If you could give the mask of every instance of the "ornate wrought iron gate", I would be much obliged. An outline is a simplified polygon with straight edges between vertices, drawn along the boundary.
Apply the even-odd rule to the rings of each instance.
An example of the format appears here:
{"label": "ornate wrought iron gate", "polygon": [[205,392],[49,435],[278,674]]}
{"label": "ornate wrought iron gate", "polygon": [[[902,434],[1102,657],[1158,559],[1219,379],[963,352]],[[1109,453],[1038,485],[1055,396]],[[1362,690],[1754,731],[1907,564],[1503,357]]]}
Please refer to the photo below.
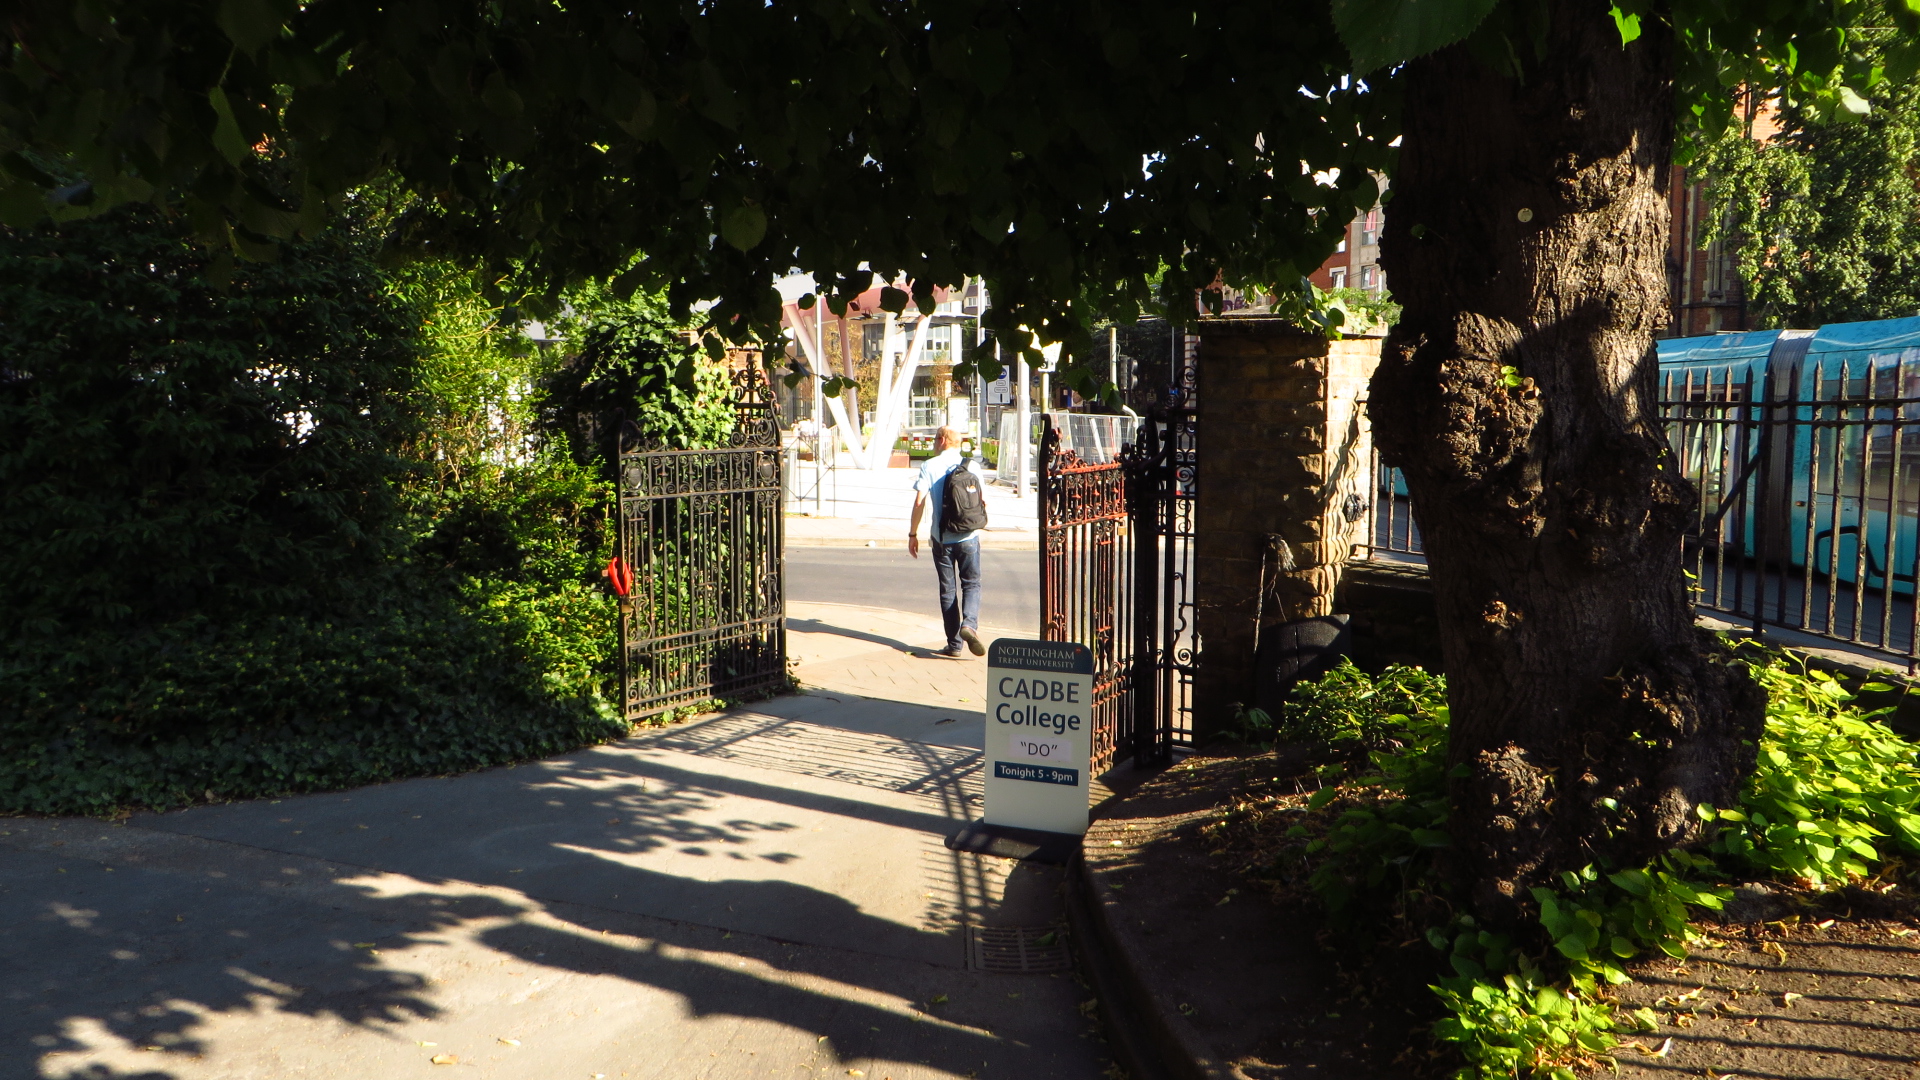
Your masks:
{"label": "ornate wrought iron gate", "polygon": [[1141,439],[1124,453],[1137,563],[1133,581],[1136,595],[1134,706],[1137,715],[1151,719],[1136,730],[1134,750],[1139,763],[1165,763],[1175,748],[1193,746],[1193,684],[1200,650],[1194,621],[1193,570],[1198,469],[1196,409],[1176,406],[1156,415],[1142,427]]}
{"label": "ornate wrought iron gate", "polygon": [[736,423],[728,446],[710,449],[669,449],[653,444],[643,434],[625,430],[620,441],[618,549],[632,581],[621,603],[620,640],[625,717],[632,721],[710,699],[748,697],[779,690],[787,681],[782,563],[783,525],[779,433],[764,376],[751,368],[734,376]]}
{"label": "ornate wrought iron gate", "polygon": [[1040,490],[1042,637],[1047,640],[1080,642],[1089,648],[1094,662],[1091,767],[1097,774],[1131,749],[1135,724],[1132,693],[1135,650],[1133,577],[1136,560],[1133,555],[1125,468],[1119,460],[1102,463],[1086,462],[1060,446],[1060,432],[1049,422],[1043,428],[1038,473]]}
{"label": "ornate wrought iron gate", "polygon": [[1171,406],[1156,410],[1141,425],[1137,439],[1112,461],[1087,461],[1062,447],[1060,435],[1051,422],[1045,425],[1039,458],[1041,629],[1044,639],[1085,643],[1094,656],[1092,767],[1097,773],[1129,755],[1139,764],[1161,763],[1192,740],[1192,683],[1199,652],[1193,619],[1192,575],[1197,425],[1191,357],[1177,336]]}

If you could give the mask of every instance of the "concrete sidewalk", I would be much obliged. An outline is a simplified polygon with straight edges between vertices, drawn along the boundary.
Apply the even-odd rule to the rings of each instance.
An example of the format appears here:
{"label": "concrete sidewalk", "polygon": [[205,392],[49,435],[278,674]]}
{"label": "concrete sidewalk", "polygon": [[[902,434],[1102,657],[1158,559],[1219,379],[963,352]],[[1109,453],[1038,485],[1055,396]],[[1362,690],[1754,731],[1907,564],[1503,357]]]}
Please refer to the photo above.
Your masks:
{"label": "concrete sidewalk", "polygon": [[705,1077],[1100,1077],[1109,1064],[1053,932],[1063,919],[1058,870],[948,852],[941,843],[978,805],[983,663],[921,658],[942,636],[926,619],[881,609],[795,604],[792,648],[806,693],[706,717],[527,766],[322,795],[191,809],[114,824],[77,820],[0,820],[0,908],[11,931],[0,943],[10,1006],[0,1024],[0,1078],[381,1078],[436,1074],[482,1078]]}

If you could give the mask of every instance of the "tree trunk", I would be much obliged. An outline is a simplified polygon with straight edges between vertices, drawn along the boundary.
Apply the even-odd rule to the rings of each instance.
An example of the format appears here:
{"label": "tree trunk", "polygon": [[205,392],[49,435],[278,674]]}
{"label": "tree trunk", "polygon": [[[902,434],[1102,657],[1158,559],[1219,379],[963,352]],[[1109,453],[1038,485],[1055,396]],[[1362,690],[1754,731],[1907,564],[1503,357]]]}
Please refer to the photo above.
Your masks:
{"label": "tree trunk", "polygon": [[1634,862],[1701,837],[1698,805],[1730,806],[1753,763],[1764,698],[1710,637],[1697,630],[1681,570],[1680,536],[1695,494],[1673,468],[1656,412],[1654,332],[1666,323],[1668,188],[1674,119],[1671,34],[1649,17],[1642,37],[1623,48],[1605,0],[1555,3],[1542,55],[1517,42],[1523,76],[1499,75],[1461,45],[1413,62],[1406,73],[1404,141],[1387,215],[1383,260],[1403,311],[1373,382],[1370,409],[1382,458],[1403,469],[1430,562],[1449,681],[1456,865],[1481,916],[1510,926],[1528,921],[1529,887],[1603,858]]}

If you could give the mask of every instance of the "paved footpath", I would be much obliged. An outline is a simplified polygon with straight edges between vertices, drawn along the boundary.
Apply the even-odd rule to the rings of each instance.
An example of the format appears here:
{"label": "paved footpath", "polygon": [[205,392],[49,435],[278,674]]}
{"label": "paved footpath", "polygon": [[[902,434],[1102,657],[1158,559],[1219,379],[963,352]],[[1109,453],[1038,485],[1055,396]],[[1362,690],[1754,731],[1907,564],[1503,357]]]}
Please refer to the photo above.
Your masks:
{"label": "paved footpath", "polygon": [[1059,871],[946,851],[941,840],[978,806],[983,664],[920,657],[941,638],[937,622],[893,610],[795,603],[791,644],[807,693],[713,715],[542,762],[456,777],[414,780],[341,793],[197,808],[125,821],[0,819],[0,995],[0,1078],[157,1080],[428,1077],[548,1080],[608,1078],[1098,1078],[1110,1067],[1052,931],[1062,920]]}

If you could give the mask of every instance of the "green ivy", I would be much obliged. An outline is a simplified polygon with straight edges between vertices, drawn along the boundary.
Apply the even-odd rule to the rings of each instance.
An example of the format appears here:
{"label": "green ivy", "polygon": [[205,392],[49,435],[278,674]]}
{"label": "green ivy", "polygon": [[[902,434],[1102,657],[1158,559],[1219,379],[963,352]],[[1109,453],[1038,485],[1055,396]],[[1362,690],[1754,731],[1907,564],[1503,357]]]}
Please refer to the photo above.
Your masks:
{"label": "green ivy", "polygon": [[542,425],[560,439],[577,462],[603,468],[608,479],[622,424],[630,424],[658,446],[684,448],[721,446],[733,431],[732,393],[725,368],[704,362],[682,325],[674,321],[663,298],[641,292],[623,301],[609,289],[590,285],[572,294],[572,314],[554,325],[578,347],[573,358],[544,378],[542,385]]}
{"label": "green ivy", "polygon": [[0,660],[0,730],[9,751],[0,757],[0,810],[17,813],[102,813],[129,806],[163,808],[209,799],[232,799],[347,787],[411,776],[452,773],[553,753],[622,735],[627,728],[596,707],[582,686],[545,662],[525,610],[498,608],[480,615],[443,594],[425,594],[344,620],[289,613],[230,621],[193,617],[127,634],[104,631],[33,648],[16,641]]}

